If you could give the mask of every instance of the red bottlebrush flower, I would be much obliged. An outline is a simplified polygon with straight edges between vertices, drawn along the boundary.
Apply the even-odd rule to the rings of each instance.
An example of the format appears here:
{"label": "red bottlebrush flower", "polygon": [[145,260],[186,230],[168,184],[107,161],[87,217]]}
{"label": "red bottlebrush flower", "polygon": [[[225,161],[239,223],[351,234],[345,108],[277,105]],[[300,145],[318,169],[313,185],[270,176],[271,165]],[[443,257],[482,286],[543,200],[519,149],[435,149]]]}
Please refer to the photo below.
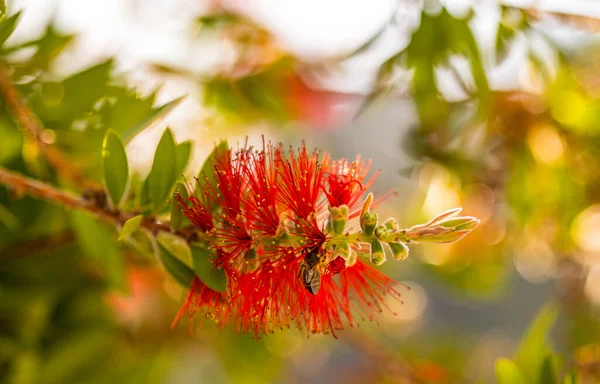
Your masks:
{"label": "red bottlebrush flower", "polygon": [[277,169],[275,165],[275,148],[269,144],[267,147],[263,142],[263,151],[254,151],[248,150],[243,153],[244,173],[247,185],[246,193],[243,194],[242,199],[246,227],[260,238],[276,235],[280,224],[280,213],[277,206],[278,184],[278,180]]}
{"label": "red bottlebrush flower", "polygon": [[200,200],[199,196],[207,197],[201,191],[198,196],[191,196],[186,200],[178,194],[174,195],[183,213],[190,221],[193,225],[201,229],[202,231],[207,232],[213,228],[213,216],[209,205],[204,198],[204,202]]}
{"label": "red bottlebrush flower", "polygon": [[[171,325],[172,329],[177,323],[183,314],[187,314],[190,318],[194,318],[198,314],[214,319],[217,324],[224,326],[227,322],[231,314],[231,307],[225,293],[217,292],[211,289],[201,282],[199,278],[195,277],[192,282],[186,299]],[[193,322],[189,324],[193,327]]]}
{"label": "red bottlebrush flower", "polygon": [[278,160],[278,166],[281,185],[279,196],[279,200],[298,217],[304,219],[308,218],[312,214],[317,214],[317,202],[322,193],[323,168],[319,161],[320,153],[316,151],[309,155],[304,144],[298,151],[297,158],[294,154],[293,150],[290,148],[287,160],[282,153]]}
{"label": "red bottlebrush flower", "polygon": [[378,175],[378,171],[368,180],[364,182],[366,176],[371,166],[371,161],[366,162],[362,161],[358,155],[355,161],[349,163],[348,159],[332,160],[329,156],[325,156],[324,166],[326,170],[323,189],[329,203],[333,207],[338,207],[342,205],[346,205],[352,209],[362,195],[364,191],[368,189]]}
{"label": "red bottlebrush flower", "polygon": [[[206,183],[200,184],[196,196],[207,197],[208,201],[193,197],[185,201],[177,199],[184,213],[197,228],[206,233],[206,239],[216,255],[214,265],[225,270],[228,281],[227,293],[214,292],[196,278],[191,285],[189,295],[176,319],[184,313],[193,316],[199,313],[215,319],[220,325],[231,324],[240,332],[253,333],[256,337],[295,325],[309,333],[331,333],[357,323],[357,318],[374,320],[377,313],[390,308],[385,304],[388,298],[399,299],[396,282],[357,258],[356,251],[366,249],[360,244],[379,245],[378,252],[383,253],[382,244],[402,241],[407,232],[396,227],[395,220],[389,219],[379,226],[377,215],[369,211],[374,199],[370,195],[361,209],[358,202],[377,174],[365,181],[371,162],[362,162],[358,156],[351,164],[345,159],[334,161],[316,151],[309,154],[304,145],[297,151],[284,152],[281,145],[275,146],[268,143],[260,150],[244,147],[236,152],[226,151],[216,154],[214,168],[217,189]],[[472,230],[472,217],[467,229],[462,223],[467,219],[458,217],[443,228],[445,232]],[[346,226],[348,221],[360,214],[361,219],[354,228],[361,227],[363,231],[349,233]],[[207,209],[212,206],[218,206],[213,214]]]}
{"label": "red bottlebrush flower", "polygon": [[245,150],[241,150],[238,157],[234,158],[231,150],[219,150],[215,152],[214,173],[216,184],[216,189],[209,188],[210,195],[214,203],[222,208],[227,220],[237,220],[238,216],[241,212],[241,199],[244,179],[244,158]]}
{"label": "red bottlebrush flower", "polygon": [[[376,314],[381,312],[385,309],[392,313],[395,313],[386,304],[386,295],[401,301],[401,295],[395,288],[399,283],[372,267],[359,260],[352,266],[347,268],[340,274],[342,290],[345,292],[351,303],[351,308],[353,312],[359,315],[364,319],[374,320]],[[402,285],[405,289],[410,289],[409,287]]]}

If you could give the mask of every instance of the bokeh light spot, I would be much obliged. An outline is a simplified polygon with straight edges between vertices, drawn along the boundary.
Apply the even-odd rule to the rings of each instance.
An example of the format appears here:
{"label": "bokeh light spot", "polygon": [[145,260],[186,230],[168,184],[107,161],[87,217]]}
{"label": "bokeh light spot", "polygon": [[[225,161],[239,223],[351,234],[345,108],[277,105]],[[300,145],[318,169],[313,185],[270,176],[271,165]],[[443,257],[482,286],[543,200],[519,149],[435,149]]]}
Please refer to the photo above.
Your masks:
{"label": "bokeh light spot", "polygon": [[538,239],[531,239],[514,255],[514,262],[517,270],[527,281],[534,283],[543,283],[554,275],[556,267],[556,256],[549,244],[542,240]]}
{"label": "bokeh light spot", "polygon": [[600,277],[600,267],[596,266],[591,269],[588,274],[584,288],[584,291],[589,300],[596,305],[600,305],[600,283],[599,285]]}
{"label": "bokeh light spot", "polygon": [[576,217],[571,226],[571,235],[573,239],[582,250],[589,251],[600,251],[600,205],[596,204],[588,207]]}
{"label": "bokeh light spot", "polygon": [[582,119],[584,115],[586,106],[585,105],[585,100],[577,93],[573,91],[564,91],[555,96],[552,108],[552,114],[555,119],[560,122],[567,125],[577,125]]}
{"label": "bokeh light spot", "polygon": [[549,125],[536,125],[529,130],[527,137],[527,141],[534,158],[541,163],[552,166],[556,165],[562,162],[565,150],[563,142],[560,136],[555,128]]}

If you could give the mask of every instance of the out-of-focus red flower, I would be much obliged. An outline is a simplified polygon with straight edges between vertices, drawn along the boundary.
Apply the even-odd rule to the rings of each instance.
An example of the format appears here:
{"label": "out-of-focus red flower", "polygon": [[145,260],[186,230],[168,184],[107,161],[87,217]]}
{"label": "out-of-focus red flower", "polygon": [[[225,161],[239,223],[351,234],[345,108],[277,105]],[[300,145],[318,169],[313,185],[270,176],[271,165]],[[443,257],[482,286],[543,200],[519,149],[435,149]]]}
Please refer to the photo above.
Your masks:
{"label": "out-of-focus red flower", "polygon": [[314,89],[310,87],[303,81],[301,77],[295,74],[289,77],[287,84],[288,91],[287,96],[290,105],[293,118],[311,125],[318,129],[329,130],[340,124],[349,117],[349,112],[344,113],[343,108],[340,108],[343,104],[349,102],[349,96],[334,92],[322,90]]}
{"label": "out-of-focus red flower", "polygon": [[[372,244],[389,241],[377,238],[376,233],[395,239],[388,229],[350,234],[345,229],[346,223],[362,205],[359,200],[377,175],[366,178],[371,162],[365,163],[358,158],[350,163],[346,160],[332,161],[330,157],[319,152],[308,152],[304,145],[296,151],[267,143],[259,150],[245,147],[236,151],[222,150],[215,155],[214,171],[217,187],[200,182],[196,193],[207,198],[206,202],[196,197],[177,199],[185,215],[201,230],[216,255],[214,265],[224,270],[228,280],[227,291],[222,293],[211,290],[197,278],[192,283],[189,295],[175,321],[185,313],[192,317],[198,314],[215,319],[220,325],[229,324],[239,331],[253,333],[256,337],[288,327],[296,327],[310,333],[331,333],[356,324],[358,320],[374,320],[377,314],[388,308],[385,300],[400,298],[396,282],[357,258],[353,251],[361,243]],[[362,211],[367,210],[373,199],[370,195]],[[214,214],[206,211],[212,206],[218,206]]]}
{"label": "out-of-focus red flower", "polygon": [[110,307],[112,307],[119,320],[132,326],[139,326],[143,321],[147,321],[149,317],[157,315],[156,310],[160,307],[161,287],[164,274],[160,269],[152,268],[132,268],[127,271],[128,289],[130,290],[125,294],[110,293],[106,298]]}

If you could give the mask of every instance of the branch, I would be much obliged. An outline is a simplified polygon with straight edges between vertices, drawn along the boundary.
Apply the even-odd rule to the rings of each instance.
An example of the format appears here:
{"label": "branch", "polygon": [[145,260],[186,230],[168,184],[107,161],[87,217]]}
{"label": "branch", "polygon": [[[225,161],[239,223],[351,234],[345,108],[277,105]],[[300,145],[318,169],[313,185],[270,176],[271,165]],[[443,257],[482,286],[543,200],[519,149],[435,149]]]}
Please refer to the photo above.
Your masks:
{"label": "branch", "polygon": [[[32,197],[41,199],[66,207],[85,211],[107,222],[115,224],[120,226],[135,215],[134,213],[126,213],[116,210],[110,210],[106,208],[98,206],[94,201],[84,199],[79,196],[69,192],[58,189],[49,184],[32,179],[25,176],[2,167],[0,167],[0,185],[3,185],[10,189],[19,196],[26,194]],[[140,226],[147,228],[154,233],[161,231],[172,232],[169,224],[156,221],[154,217],[145,217]],[[194,232],[190,232],[190,228],[184,228],[174,233],[188,240]]]}
{"label": "branch", "polygon": [[74,233],[70,231],[66,231],[60,233],[35,239],[29,239],[25,241],[9,244],[0,248],[0,261],[21,258],[38,253],[38,252],[59,249],[71,243],[75,238]]}
{"label": "branch", "polygon": [[48,144],[43,140],[42,133],[45,128],[29,107],[23,101],[22,97],[10,78],[5,67],[0,67],[0,96],[4,101],[9,111],[17,123],[36,144],[52,168],[59,174],[81,186],[97,187],[94,182],[87,180],[85,176],[81,173],[72,168],[71,164],[58,149]]}
{"label": "branch", "polygon": [[594,32],[600,32],[600,19],[591,16],[547,10],[542,10],[538,8],[525,8],[523,9],[532,20],[537,21],[542,20],[544,16],[550,16],[554,17],[564,24]]}

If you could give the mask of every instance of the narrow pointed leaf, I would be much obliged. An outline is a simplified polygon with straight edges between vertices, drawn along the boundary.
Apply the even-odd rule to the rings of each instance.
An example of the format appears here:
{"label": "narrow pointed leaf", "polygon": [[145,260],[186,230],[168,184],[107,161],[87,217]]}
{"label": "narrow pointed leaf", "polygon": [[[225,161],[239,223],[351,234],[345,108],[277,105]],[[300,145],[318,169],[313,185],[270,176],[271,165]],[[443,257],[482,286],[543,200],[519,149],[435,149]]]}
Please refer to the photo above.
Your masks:
{"label": "narrow pointed leaf", "polygon": [[12,232],[17,232],[21,227],[21,223],[18,217],[13,214],[4,204],[0,204],[0,224],[4,225],[6,228]]}
{"label": "narrow pointed leaf", "polygon": [[21,14],[21,12],[18,12],[8,18],[4,19],[0,22],[0,46],[4,44],[6,40],[10,37],[16,28]]}
{"label": "narrow pointed leaf", "polygon": [[562,384],[579,384],[582,382],[581,381],[577,373],[575,372],[569,372],[564,378],[562,382]]}
{"label": "narrow pointed leaf", "polygon": [[164,117],[185,99],[185,96],[182,96],[164,104],[160,106],[155,109],[149,114],[144,117],[134,124],[128,129],[124,130],[122,134],[126,141],[129,141],[143,130],[149,127]]}
{"label": "narrow pointed leaf", "polygon": [[177,177],[176,149],[175,141],[172,133],[170,129],[166,129],[160,140],[154,156],[153,164],[147,180],[148,196],[151,203],[155,211],[159,210],[165,203],[168,197]]}
{"label": "narrow pointed leaf", "polygon": [[180,261],[173,255],[169,251],[159,244],[158,246],[159,250],[158,257],[160,262],[165,269],[169,274],[172,277],[180,284],[184,287],[189,287],[194,277],[194,272],[188,267]]}
{"label": "narrow pointed leaf", "polygon": [[71,122],[83,114],[92,110],[94,106],[100,98],[104,97],[108,89],[108,85],[113,64],[113,60],[108,60],[104,62],[93,66],[79,72],[63,80],[57,88],[61,86],[64,93],[62,101],[57,109],[43,110],[48,114],[47,118],[51,120],[57,120],[62,124],[57,127],[70,126]]}
{"label": "narrow pointed leaf", "polygon": [[142,227],[135,231],[127,238],[125,240],[127,244],[137,250],[140,254],[149,259],[153,259],[157,256],[155,254],[157,250],[156,247],[156,242],[154,237],[150,230],[149,230]]}
{"label": "narrow pointed leaf", "polygon": [[120,241],[122,241],[132,235],[139,228],[141,224],[143,219],[143,215],[137,215],[128,220],[124,223],[122,228],[119,234],[118,239]]}
{"label": "narrow pointed leaf", "polygon": [[[185,216],[182,212],[175,198],[173,198],[172,204],[170,221],[171,227],[175,232],[185,226],[187,222],[187,218]],[[188,192],[186,187],[182,182],[177,182],[175,187],[174,194],[179,194],[184,200],[188,198]]]}
{"label": "narrow pointed leaf", "polygon": [[177,177],[180,177],[185,170],[189,162],[191,151],[191,141],[184,141],[186,142],[179,143],[176,148],[176,161]]}
{"label": "narrow pointed leaf", "polygon": [[554,361],[553,355],[549,354],[544,358],[539,375],[538,383],[558,383],[557,376]]}
{"label": "narrow pointed leaf", "polygon": [[537,382],[542,369],[545,357],[551,352],[547,342],[548,335],[557,318],[558,312],[557,307],[549,305],[544,307],[538,314],[533,322],[530,326],[520,344],[515,357],[515,361],[519,366],[530,381]]}
{"label": "narrow pointed leaf", "polygon": [[227,287],[227,279],[223,270],[215,267],[212,263],[215,254],[209,249],[202,246],[194,245],[191,247],[194,270],[199,279],[207,286],[215,291],[222,292],[226,291]]}
{"label": "narrow pointed leaf", "polygon": [[111,203],[114,208],[119,208],[124,199],[129,177],[129,167],[126,152],[122,142],[118,135],[110,129],[106,134],[104,139],[102,153],[103,177],[106,190]]}
{"label": "narrow pointed leaf", "polygon": [[181,237],[171,233],[167,232],[159,232],[156,237],[157,242],[173,256],[177,258],[180,262],[187,266],[187,267],[192,268],[192,256],[191,252],[190,247],[186,241]]}
{"label": "narrow pointed leaf", "polygon": [[71,213],[71,221],[73,229],[83,252],[98,263],[103,270],[106,280],[112,287],[122,291],[125,290],[125,274],[123,262],[120,252],[114,240],[114,235],[110,234],[104,226],[99,223],[92,217],[82,212],[76,211]]}

